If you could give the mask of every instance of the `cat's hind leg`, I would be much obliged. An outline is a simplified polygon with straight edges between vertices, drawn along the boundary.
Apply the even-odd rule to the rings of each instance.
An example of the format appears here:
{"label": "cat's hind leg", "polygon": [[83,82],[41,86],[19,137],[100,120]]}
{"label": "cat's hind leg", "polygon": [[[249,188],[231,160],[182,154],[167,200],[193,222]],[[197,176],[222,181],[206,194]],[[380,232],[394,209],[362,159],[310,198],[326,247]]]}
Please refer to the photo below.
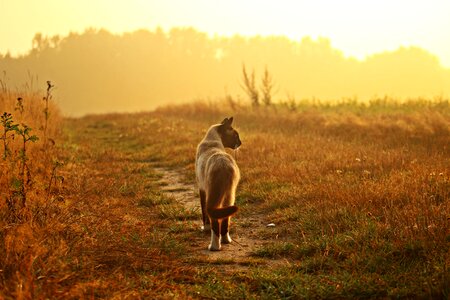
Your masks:
{"label": "cat's hind leg", "polygon": [[229,230],[231,219],[231,217],[229,217],[223,219],[221,225],[221,242],[225,244],[228,244],[232,242],[232,240],[229,234]]}
{"label": "cat's hind leg", "polygon": [[211,242],[208,247],[209,250],[212,251],[218,251],[221,249],[221,245],[220,236],[221,225],[218,219],[211,219]]}
{"label": "cat's hind leg", "polygon": [[207,216],[206,209],[206,195],[205,191],[201,190],[199,190],[200,200],[201,204],[202,216],[202,222],[203,224],[201,228],[202,231],[206,232],[211,230],[211,226],[209,217]]}

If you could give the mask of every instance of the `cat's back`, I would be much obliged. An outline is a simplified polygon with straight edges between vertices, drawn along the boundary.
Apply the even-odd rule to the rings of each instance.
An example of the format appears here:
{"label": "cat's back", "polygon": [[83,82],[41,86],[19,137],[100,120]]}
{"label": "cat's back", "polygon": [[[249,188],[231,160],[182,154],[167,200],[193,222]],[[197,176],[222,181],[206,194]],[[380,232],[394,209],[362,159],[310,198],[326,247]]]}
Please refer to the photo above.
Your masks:
{"label": "cat's back", "polygon": [[220,144],[216,142],[212,141],[203,141],[197,146],[196,161],[197,164],[201,163],[205,163],[209,157],[214,156],[212,155],[223,152],[227,153],[222,149],[220,148]]}
{"label": "cat's back", "polygon": [[206,182],[207,178],[214,174],[221,177],[223,176],[239,180],[240,176],[240,173],[236,163],[232,156],[226,152],[224,148],[214,142],[204,141],[198,145],[197,149],[196,164],[196,174],[197,180],[201,188]]}

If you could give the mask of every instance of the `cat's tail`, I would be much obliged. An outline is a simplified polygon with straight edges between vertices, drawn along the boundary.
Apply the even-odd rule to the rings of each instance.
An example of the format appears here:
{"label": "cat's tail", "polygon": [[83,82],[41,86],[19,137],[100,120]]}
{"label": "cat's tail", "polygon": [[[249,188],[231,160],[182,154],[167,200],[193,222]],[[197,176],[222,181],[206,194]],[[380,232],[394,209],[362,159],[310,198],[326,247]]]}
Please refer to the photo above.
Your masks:
{"label": "cat's tail", "polygon": [[221,208],[212,208],[208,207],[207,210],[208,215],[212,218],[215,219],[221,219],[229,217],[233,215],[238,211],[238,207],[233,205],[234,206],[230,206]]}

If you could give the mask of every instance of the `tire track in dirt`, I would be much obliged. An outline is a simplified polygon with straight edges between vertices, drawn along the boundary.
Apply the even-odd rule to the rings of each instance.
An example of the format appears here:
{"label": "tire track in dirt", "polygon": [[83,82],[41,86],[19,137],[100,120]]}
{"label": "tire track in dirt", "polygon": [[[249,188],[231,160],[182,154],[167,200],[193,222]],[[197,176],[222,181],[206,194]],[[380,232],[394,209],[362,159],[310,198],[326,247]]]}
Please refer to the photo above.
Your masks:
{"label": "tire track in dirt", "polygon": [[[259,264],[262,260],[251,256],[257,249],[269,241],[259,238],[258,229],[265,227],[262,216],[256,214],[245,218],[239,216],[239,213],[233,218],[230,233],[232,240],[232,244],[222,244],[222,251],[208,251],[207,247],[210,241],[210,231],[202,232],[200,228],[202,224],[200,202],[196,186],[185,182],[184,176],[175,170],[159,167],[153,169],[163,177],[160,180],[161,190],[168,196],[173,198],[184,206],[187,210],[198,210],[198,220],[193,221],[198,229],[198,235],[195,241],[191,245],[193,253],[197,255],[205,262],[223,262],[224,264],[237,265],[244,267],[250,264]],[[273,263],[276,261],[272,260],[269,262]]]}

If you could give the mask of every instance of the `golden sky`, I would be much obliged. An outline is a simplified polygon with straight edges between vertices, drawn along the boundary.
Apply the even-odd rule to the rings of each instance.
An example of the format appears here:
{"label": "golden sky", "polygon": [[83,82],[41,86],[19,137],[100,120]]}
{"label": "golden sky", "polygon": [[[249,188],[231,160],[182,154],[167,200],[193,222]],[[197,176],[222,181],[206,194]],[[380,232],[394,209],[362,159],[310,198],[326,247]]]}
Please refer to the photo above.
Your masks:
{"label": "golden sky", "polygon": [[144,28],[153,29],[159,26],[166,30],[178,26],[190,26],[210,34],[228,35],[285,35],[294,40],[299,40],[305,36],[329,38],[335,48],[342,50],[346,56],[353,56],[362,60],[367,55],[388,50],[394,50],[401,46],[418,46],[431,52],[439,58],[443,66],[450,68],[450,0],[380,0],[376,1],[346,0],[337,1],[333,0],[298,1],[290,0],[265,1],[259,0],[133,0],[0,0],[0,54],[9,51],[13,54],[24,53],[31,47],[31,41],[35,33],[40,32],[46,35],[65,35],[72,31],[82,32],[87,27],[104,28],[116,33]]}

